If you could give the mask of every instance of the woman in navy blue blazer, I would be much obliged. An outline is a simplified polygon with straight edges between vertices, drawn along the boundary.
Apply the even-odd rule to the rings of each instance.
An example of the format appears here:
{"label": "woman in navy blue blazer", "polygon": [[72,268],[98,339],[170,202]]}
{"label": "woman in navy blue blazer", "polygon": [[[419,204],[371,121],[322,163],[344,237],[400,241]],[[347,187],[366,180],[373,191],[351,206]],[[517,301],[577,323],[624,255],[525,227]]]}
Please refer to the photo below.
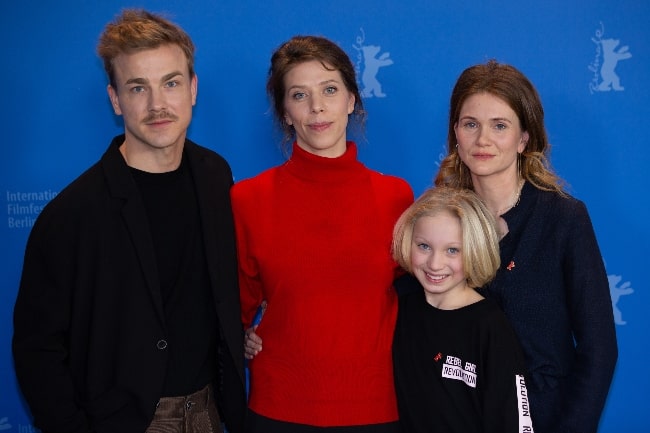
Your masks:
{"label": "woman in navy blue blazer", "polygon": [[534,426],[536,433],[595,432],[607,397],[617,358],[617,344],[608,281],[590,218],[584,204],[564,191],[561,179],[550,170],[547,157],[549,149],[540,98],[532,83],[517,68],[492,61],[465,69],[459,77],[451,95],[448,131],[448,153],[435,180],[435,184],[475,190],[497,220],[500,234],[501,266],[494,280],[481,291],[498,302],[514,327],[524,351],[529,376],[527,381]]}

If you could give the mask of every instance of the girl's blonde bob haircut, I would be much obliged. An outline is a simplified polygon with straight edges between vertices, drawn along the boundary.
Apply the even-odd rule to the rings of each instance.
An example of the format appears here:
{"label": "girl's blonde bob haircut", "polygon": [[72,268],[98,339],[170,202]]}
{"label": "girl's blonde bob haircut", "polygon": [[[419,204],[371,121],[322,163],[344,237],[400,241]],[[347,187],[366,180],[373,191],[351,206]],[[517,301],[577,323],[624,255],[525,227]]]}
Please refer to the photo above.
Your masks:
{"label": "girl's blonde bob haircut", "polygon": [[412,249],[416,247],[413,243],[413,231],[416,221],[420,218],[426,216],[434,216],[440,213],[447,213],[458,218],[461,226],[462,238],[462,249],[461,253],[468,286],[474,288],[482,287],[494,278],[500,265],[499,241],[495,225],[494,219],[485,206],[475,193],[469,190],[446,187],[435,187],[427,190],[404,212],[398,220],[394,229],[392,247],[392,255],[399,265],[408,272],[412,274],[411,259]]}

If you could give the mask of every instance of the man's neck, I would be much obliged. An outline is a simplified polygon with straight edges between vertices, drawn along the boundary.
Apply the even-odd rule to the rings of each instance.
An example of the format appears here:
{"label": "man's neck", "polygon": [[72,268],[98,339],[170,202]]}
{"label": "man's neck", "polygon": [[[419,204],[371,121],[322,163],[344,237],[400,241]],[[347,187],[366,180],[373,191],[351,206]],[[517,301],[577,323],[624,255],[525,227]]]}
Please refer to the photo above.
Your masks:
{"label": "man's neck", "polygon": [[177,169],[181,162],[184,145],[178,145],[160,148],[133,146],[126,141],[119,148],[120,152],[124,158],[127,165],[142,171],[153,173],[161,173],[173,171]]}

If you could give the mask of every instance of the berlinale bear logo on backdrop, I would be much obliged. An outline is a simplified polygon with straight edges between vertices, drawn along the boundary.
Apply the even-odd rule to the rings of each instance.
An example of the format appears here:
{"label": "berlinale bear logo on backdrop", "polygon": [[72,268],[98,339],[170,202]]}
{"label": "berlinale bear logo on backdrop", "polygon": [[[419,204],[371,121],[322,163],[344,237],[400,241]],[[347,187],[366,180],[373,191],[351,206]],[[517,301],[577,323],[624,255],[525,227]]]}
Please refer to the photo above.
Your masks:
{"label": "berlinale bear logo on backdrop", "polygon": [[596,30],[595,34],[591,39],[596,45],[596,54],[594,60],[587,68],[594,73],[589,88],[591,93],[608,91],[612,90],[617,91],[623,91],[624,87],[620,83],[620,79],[615,69],[619,61],[631,58],[632,54],[628,51],[629,47],[625,45],[617,49],[620,43],[619,39],[604,38],[604,26],[601,21],[600,28]]}
{"label": "berlinale bear logo on backdrop", "polygon": [[382,98],[388,96],[382,91],[382,87],[377,78],[377,73],[381,67],[392,65],[393,62],[388,51],[380,55],[381,47],[377,45],[365,45],[365,32],[361,27],[361,35],[356,38],[356,44],[352,45],[357,52],[357,61],[355,65],[357,76],[361,76],[361,84],[362,86],[361,95],[366,98],[377,97]]}
{"label": "berlinale bear logo on backdrop", "polygon": [[622,312],[618,305],[621,296],[632,294],[634,291],[629,281],[624,282],[619,285],[622,280],[622,276],[613,274],[609,274],[608,277],[609,286],[615,322],[618,325],[625,325],[627,322],[623,319]]}

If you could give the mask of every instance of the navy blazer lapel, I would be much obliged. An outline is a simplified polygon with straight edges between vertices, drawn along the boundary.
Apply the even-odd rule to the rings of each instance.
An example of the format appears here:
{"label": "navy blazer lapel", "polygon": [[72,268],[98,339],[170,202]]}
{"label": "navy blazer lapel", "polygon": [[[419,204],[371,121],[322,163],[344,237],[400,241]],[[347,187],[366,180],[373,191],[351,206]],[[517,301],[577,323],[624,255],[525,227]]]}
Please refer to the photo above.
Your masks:
{"label": "navy blazer lapel", "polygon": [[150,295],[156,311],[162,323],[165,323],[159,276],[150,228],[145,207],[132,175],[119,150],[119,146],[124,142],[124,134],[115,138],[101,160],[105,175],[110,191],[114,198],[122,200],[123,204],[122,212],[125,224],[131,236]]}

